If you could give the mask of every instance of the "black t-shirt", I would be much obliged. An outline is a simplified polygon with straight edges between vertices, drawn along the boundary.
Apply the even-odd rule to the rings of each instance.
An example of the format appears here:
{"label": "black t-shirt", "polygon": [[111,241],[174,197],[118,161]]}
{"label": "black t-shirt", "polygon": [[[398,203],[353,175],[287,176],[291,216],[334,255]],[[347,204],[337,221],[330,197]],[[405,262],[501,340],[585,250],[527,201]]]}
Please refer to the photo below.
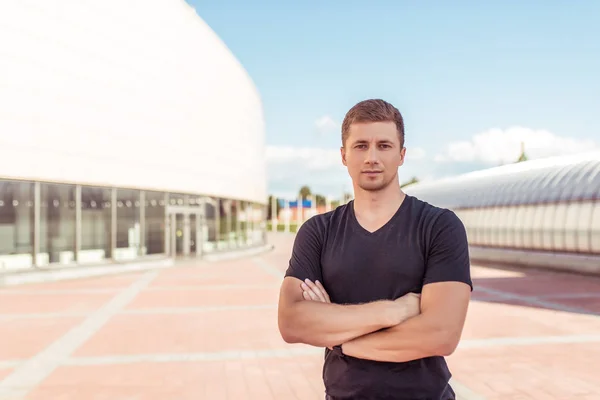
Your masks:
{"label": "black t-shirt", "polygon": [[[420,293],[424,284],[445,281],[457,281],[467,283],[472,287],[467,237],[463,222],[450,210],[433,206],[412,196],[407,195],[398,210],[384,226],[372,233],[363,228],[356,219],[352,201],[330,212],[314,216],[305,222],[297,233],[286,276],[321,281],[334,304],[356,304],[386,299],[394,300],[410,292]],[[327,395],[334,399],[454,399],[454,394],[448,383],[451,376],[444,358],[438,356],[398,363],[367,360],[341,355],[336,351],[325,350],[323,377]]]}

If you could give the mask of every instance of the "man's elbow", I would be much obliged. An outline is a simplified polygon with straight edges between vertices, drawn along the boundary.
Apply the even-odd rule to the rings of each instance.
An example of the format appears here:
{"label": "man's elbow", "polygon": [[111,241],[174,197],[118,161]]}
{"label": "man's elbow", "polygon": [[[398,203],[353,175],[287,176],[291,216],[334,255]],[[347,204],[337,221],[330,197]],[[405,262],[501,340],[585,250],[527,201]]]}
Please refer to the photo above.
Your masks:
{"label": "man's elbow", "polygon": [[454,329],[440,328],[438,332],[437,339],[435,342],[435,346],[436,354],[443,357],[449,356],[453,354],[457,348],[460,340],[461,332]]}
{"label": "man's elbow", "polygon": [[282,338],[285,342],[290,344],[299,343],[300,340],[297,329],[294,327],[292,316],[289,311],[279,310],[278,321],[278,326],[280,334]]}
{"label": "man's elbow", "polygon": [[296,330],[284,321],[280,320],[279,324],[279,328],[280,334],[282,338],[286,343],[291,344],[300,343],[301,340]]}

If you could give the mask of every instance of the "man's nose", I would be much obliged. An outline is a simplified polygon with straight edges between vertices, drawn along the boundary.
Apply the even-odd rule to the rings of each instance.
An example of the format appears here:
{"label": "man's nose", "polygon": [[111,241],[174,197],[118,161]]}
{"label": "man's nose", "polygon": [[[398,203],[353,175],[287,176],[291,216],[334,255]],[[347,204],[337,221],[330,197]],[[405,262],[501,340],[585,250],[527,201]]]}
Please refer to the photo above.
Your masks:
{"label": "man's nose", "polygon": [[377,149],[371,146],[367,152],[365,162],[371,164],[376,163],[378,162],[378,158]]}

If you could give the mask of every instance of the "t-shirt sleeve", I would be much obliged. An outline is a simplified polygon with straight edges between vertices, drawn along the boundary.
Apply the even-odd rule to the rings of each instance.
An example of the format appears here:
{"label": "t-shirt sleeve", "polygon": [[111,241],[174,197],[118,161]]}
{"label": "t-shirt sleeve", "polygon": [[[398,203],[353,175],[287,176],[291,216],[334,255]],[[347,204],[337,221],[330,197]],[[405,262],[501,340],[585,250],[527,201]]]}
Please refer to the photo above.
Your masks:
{"label": "t-shirt sleeve", "polygon": [[466,230],[463,223],[453,211],[449,210],[444,210],[435,222],[432,229],[429,250],[427,257],[426,270],[423,284],[438,282],[451,281],[463,282],[469,285],[473,291],[473,287],[470,269],[470,258]]}
{"label": "t-shirt sleeve", "polygon": [[322,232],[319,228],[318,220],[314,217],[303,223],[296,234],[288,267],[285,273],[285,277],[292,276],[304,281],[307,278],[314,282],[316,279],[323,283],[321,264]]}

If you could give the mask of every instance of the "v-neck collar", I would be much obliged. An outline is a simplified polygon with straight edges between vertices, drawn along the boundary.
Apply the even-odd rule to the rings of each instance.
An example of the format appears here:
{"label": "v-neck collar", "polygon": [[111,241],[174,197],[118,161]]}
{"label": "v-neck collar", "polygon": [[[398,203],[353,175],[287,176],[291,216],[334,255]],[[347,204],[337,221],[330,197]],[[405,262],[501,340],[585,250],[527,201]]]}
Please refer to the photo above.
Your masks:
{"label": "v-neck collar", "polygon": [[348,204],[349,207],[351,220],[357,231],[366,236],[371,237],[376,236],[387,228],[394,223],[397,218],[402,214],[403,210],[408,207],[408,202],[412,200],[412,197],[406,194],[404,199],[396,211],[389,220],[376,230],[371,232],[362,226],[358,220],[355,213],[354,206],[354,200],[351,200]]}

